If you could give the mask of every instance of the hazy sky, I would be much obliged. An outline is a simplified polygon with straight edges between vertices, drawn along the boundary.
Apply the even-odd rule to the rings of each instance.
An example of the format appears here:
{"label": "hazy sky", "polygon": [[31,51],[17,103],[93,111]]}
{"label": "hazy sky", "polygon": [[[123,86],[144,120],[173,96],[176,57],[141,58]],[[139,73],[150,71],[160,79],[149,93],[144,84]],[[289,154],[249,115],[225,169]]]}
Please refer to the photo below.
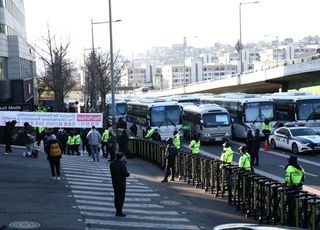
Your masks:
{"label": "hazy sky", "polygon": [[[234,45],[239,38],[239,0],[112,0],[112,12],[113,20],[121,19],[123,22],[113,23],[113,38],[115,51],[120,49],[122,54],[129,56],[147,50],[154,46],[169,46],[173,44],[181,43],[186,35],[188,44],[198,47],[210,47],[216,42],[226,43]],[[83,48],[91,48],[91,35],[90,20],[97,21],[108,21],[108,0],[24,0],[25,4],[28,41],[32,44],[41,44],[43,36],[46,36],[47,26],[49,24],[52,33],[56,35],[58,40],[66,41],[70,40],[71,44],[70,50],[72,58],[81,63],[83,56]],[[287,37],[293,37],[296,41],[307,35],[320,35],[318,12],[320,8],[320,0],[260,0],[260,3],[242,5],[242,27],[243,43],[265,40],[271,40],[271,38],[265,38],[264,34],[277,35],[281,41]],[[109,49],[109,35],[108,24],[94,25],[95,47],[101,47],[105,50]]]}

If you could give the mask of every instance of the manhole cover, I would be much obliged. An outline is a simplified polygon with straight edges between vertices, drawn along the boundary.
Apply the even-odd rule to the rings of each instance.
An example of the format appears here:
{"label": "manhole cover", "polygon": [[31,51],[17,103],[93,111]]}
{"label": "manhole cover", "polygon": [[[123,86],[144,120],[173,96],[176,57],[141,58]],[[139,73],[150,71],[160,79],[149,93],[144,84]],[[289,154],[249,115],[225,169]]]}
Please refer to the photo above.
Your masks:
{"label": "manhole cover", "polygon": [[18,222],[13,222],[8,225],[9,228],[22,229],[35,229],[40,227],[40,223],[29,221],[16,221]]}
{"label": "manhole cover", "polygon": [[181,205],[181,202],[172,200],[163,200],[159,203],[170,206],[174,206]]}

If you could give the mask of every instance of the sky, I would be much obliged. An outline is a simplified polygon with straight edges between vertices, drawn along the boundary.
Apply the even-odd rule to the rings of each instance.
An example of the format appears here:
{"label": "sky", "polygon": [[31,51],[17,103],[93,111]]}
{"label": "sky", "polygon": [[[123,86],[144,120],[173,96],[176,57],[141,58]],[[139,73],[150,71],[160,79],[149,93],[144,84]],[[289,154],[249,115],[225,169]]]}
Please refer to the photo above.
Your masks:
{"label": "sky", "polygon": [[[114,51],[118,51],[130,59],[140,53],[157,46],[169,46],[183,43],[183,37],[186,37],[187,43],[195,47],[211,47],[216,42],[235,45],[239,37],[239,3],[248,1],[232,0],[112,0],[112,20],[123,20],[113,24],[113,41]],[[108,20],[109,15],[108,0],[24,0],[28,42],[36,46],[44,45],[43,39],[47,34],[48,26],[58,41],[66,42],[70,40],[70,58],[81,64],[85,50],[91,48],[91,19],[95,22]],[[242,43],[255,42],[263,40],[272,40],[272,37],[265,37],[265,35],[278,36],[280,41],[289,37],[299,40],[306,36],[320,35],[320,28],[318,24],[318,11],[320,7],[320,0],[261,0],[256,4],[245,4],[241,6],[242,22]],[[93,25],[95,47],[101,47],[102,52],[109,50],[109,25],[105,24]]]}

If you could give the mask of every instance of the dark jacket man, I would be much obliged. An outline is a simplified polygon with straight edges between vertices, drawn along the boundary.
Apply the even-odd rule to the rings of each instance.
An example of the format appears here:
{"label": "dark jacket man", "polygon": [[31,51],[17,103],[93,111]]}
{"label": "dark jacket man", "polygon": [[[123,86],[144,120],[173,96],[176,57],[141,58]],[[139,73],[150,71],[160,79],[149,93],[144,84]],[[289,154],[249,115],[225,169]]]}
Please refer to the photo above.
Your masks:
{"label": "dark jacket man", "polygon": [[126,177],[130,176],[129,172],[128,172],[125,164],[123,161],[123,157],[124,157],[123,153],[120,152],[116,154],[116,156],[115,161],[111,162],[110,165],[110,169],[112,180],[113,187],[114,191],[114,203],[116,210],[116,216],[124,217],[126,216],[122,211],[123,206],[125,198],[126,184]]}

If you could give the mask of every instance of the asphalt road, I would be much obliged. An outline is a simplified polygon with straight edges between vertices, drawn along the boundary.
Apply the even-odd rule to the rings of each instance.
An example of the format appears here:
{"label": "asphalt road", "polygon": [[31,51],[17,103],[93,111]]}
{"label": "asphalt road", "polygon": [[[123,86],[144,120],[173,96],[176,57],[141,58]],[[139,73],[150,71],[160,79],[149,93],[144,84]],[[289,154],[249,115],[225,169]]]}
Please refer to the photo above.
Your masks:
{"label": "asphalt road", "polygon": [[[91,162],[88,156],[62,156],[62,177],[60,181],[52,180],[50,173],[49,166],[44,153],[40,154],[39,158],[35,159],[22,157],[23,149],[14,147],[14,155],[3,155],[4,148],[0,145],[0,230],[3,225],[8,229],[31,229],[31,226],[39,225],[37,229],[113,229],[151,229],[211,229],[216,225],[235,222],[255,222],[250,219],[245,219],[242,212],[236,212],[234,206],[229,206],[225,199],[217,198],[210,194],[179,181],[164,183],[159,183],[163,178],[163,171],[151,164],[139,159],[128,159],[127,168],[132,173],[127,182],[127,190],[124,211],[128,216],[124,218],[114,216],[115,212],[113,205],[113,192],[110,182],[109,162],[104,158],[99,162]],[[208,150],[214,146],[207,146]]]}

